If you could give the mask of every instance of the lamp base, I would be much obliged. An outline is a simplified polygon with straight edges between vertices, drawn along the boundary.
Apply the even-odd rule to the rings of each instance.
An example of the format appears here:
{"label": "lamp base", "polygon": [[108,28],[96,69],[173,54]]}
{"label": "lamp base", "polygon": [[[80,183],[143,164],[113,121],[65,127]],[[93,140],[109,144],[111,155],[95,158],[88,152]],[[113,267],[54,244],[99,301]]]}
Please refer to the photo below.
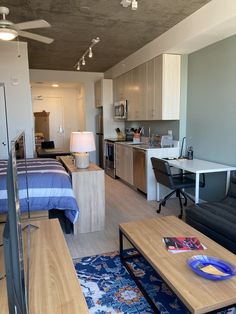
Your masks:
{"label": "lamp base", "polygon": [[85,152],[83,153],[76,153],[75,156],[75,164],[77,168],[84,169],[89,167],[89,153]]}

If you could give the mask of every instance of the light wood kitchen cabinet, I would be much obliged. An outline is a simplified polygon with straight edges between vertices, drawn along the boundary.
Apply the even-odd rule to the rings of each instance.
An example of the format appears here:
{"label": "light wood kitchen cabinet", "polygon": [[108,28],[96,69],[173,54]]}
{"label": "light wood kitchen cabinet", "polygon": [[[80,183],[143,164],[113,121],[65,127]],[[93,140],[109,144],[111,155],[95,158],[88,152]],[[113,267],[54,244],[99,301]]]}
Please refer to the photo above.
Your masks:
{"label": "light wood kitchen cabinet", "polygon": [[123,180],[128,183],[132,185],[133,185],[133,150],[132,146],[125,145],[117,143],[115,145],[116,157],[115,155],[116,165],[116,175]]}
{"label": "light wood kitchen cabinet", "polygon": [[159,56],[158,56],[126,73],[114,79],[114,102],[123,99],[128,99],[128,121],[153,120],[179,120],[180,94],[180,65],[181,59],[180,55],[164,54]]}
{"label": "light wood kitchen cabinet", "polygon": [[158,120],[179,120],[180,96],[180,67],[181,59],[180,55],[164,54],[159,56],[154,59],[155,64],[154,73],[155,77],[154,94],[154,111],[155,115],[151,119]]}
{"label": "light wood kitchen cabinet", "polygon": [[95,94],[95,107],[102,107],[108,103],[108,101],[111,106],[112,100],[112,80],[110,79],[102,79],[95,82],[94,90]]}
{"label": "light wood kitchen cabinet", "polygon": [[120,101],[121,100],[125,100],[125,92],[124,94],[125,88],[125,84],[124,79],[125,75],[121,75],[113,80],[113,98],[114,102]]}
{"label": "light wood kitchen cabinet", "polygon": [[145,63],[137,67],[132,70],[132,84],[130,88],[132,96],[128,100],[128,120],[132,120],[137,121],[146,119],[146,114],[147,92],[147,64]]}
{"label": "light wood kitchen cabinet", "polygon": [[146,116],[146,120],[179,120],[180,92],[180,55],[163,54],[147,62],[147,97]]}

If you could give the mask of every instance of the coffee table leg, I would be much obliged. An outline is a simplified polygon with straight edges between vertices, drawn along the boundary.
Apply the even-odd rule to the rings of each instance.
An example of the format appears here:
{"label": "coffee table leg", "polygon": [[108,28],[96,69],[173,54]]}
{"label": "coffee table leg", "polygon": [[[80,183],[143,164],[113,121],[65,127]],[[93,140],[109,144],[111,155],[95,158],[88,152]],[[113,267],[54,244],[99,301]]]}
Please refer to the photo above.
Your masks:
{"label": "coffee table leg", "polygon": [[130,259],[134,257],[141,256],[140,252],[138,251],[136,247],[134,245],[135,250],[137,250],[138,254],[136,254],[133,256],[129,256],[125,257],[124,255],[123,240],[124,237],[133,245],[129,240],[123,233],[119,228],[119,248],[120,258],[122,263],[125,267],[138,287],[149,304],[155,313],[159,314],[161,313],[158,309],[156,305],[150,297],[143,286],[136,277],[133,272],[131,268],[126,261],[126,259]]}
{"label": "coffee table leg", "polygon": [[123,263],[124,258],[123,251],[123,234],[121,230],[119,228],[119,246],[120,258]]}

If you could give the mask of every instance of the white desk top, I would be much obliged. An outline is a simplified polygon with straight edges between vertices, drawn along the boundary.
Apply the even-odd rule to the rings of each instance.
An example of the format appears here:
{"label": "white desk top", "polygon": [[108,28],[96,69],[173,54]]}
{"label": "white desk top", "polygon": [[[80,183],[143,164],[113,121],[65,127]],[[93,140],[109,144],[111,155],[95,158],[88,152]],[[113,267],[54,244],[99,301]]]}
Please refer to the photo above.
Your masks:
{"label": "white desk top", "polygon": [[207,173],[218,172],[231,171],[236,170],[236,167],[224,165],[222,164],[211,162],[203,160],[197,159],[190,160],[186,159],[177,159],[173,160],[168,160],[168,162],[171,166],[182,169],[186,171],[192,172],[195,173]]}

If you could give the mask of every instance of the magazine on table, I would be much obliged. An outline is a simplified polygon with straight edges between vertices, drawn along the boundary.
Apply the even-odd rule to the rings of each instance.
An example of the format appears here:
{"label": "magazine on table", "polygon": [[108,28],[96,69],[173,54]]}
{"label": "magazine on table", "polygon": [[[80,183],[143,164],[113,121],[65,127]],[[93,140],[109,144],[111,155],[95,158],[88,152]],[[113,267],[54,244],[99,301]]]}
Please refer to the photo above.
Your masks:
{"label": "magazine on table", "polygon": [[207,248],[201,243],[197,237],[193,236],[186,237],[184,236],[180,236],[178,237],[164,237],[163,240],[165,244],[168,251],[172,253],[176,253],[185,252],[196,250],[203,250]]}

